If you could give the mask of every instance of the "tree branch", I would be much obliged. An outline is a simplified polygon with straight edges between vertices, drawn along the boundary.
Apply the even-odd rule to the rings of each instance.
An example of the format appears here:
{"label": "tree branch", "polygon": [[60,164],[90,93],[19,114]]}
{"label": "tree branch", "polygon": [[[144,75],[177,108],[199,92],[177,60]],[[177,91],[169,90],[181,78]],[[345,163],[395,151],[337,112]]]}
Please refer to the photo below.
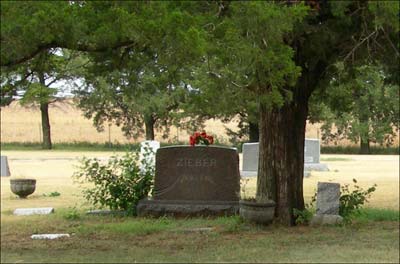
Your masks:
{"label": "tree branch", "polygon": [[400,54],[393,42],[391,40],[389,36],[386,31],[382,28],[381,29],[384,33],[385,38],[387,39],[390,45],[393,49],[394,50],[396,55],[398,56],[396,57],[400,57]]}
{"label": "tree branch", "polygon": [[63,43],[52,42],[47,44],[40,45],[34,50],[28,54],[18,58],[10,58],[7,60],[1,59],[1,67],[7,67],[17,65],[27,61],[33,58],[40,53],[45,50],[52,48],[61,48],[70,49],[78,51],[89,52],[102,52],[114,49],[130,46],[135,44],[133,41],[129,40],[127,41],[122,41],[114,45],[106,46],[92,47],[88,45],[81,44],[76,46],[70,46]]}
{"label": "tree branch", "polygon": [[375,30],[366,37],[363,39],[353,47],[353,49],[345,56],[344,61],[346,61],[349,57],[354,55],[355,51],[367,40],[373,36],[375,34],[377,34],[377,30]]}

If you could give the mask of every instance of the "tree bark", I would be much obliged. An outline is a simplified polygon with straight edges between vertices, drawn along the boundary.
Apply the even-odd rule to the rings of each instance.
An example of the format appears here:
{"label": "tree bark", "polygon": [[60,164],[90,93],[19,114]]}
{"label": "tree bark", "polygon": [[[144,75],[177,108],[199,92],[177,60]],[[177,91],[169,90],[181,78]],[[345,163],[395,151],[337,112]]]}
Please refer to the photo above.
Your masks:
{"label": "tree bark", "polygon": [[249,142],[259,142],[259,127],[258,123],[249,122]]}
{"label": "tree bark", "polygon": [[47,102],[43,103],[40,103],[41,118],[42,124],[42,133],[43,137],[42,148],[45,149],[52,149],[51,134],[50,124],[49,117],[48,109],[49,107],[49,103]]}
{"label": "tree bark", "polygon": [[264,105],[260,105],[260,132],[259,161],[256,199],[261,202],[268,200],[272,200],[276,202],[275,215],[275,222],[287,225],[295,225],[295,220],[293,214],[293,208],[304,210],[303,183],[304,157],[304,151],[305,129],[308,110],[307,98],[301,98],[289,103],[278,109],[269,109]]}
{"label": "tree bark", "polygon": [[145,128],[146,140],[154,140],[154,128],[155,120],[152,115],[146,115],[144,116]]}
{"label": "tree bark", "polygon": [[371,154],[370,149],[370,142],[368,138],[366,141],[361,138],[360,143],[360,152],[358,153],[363,154]]}
{"label": "tree bark", "polygon": [[[50,121],[48,108],[49,110],[49,103],[46,99],[41,96],[40,101],[41,120],[42,126],[42,148],[45,149],[52,149],[51,134]],[[43,73],[44,72],[39,71],[38,73],[39,81],[42,86],[47,88],[45,81],[45,77]]]}

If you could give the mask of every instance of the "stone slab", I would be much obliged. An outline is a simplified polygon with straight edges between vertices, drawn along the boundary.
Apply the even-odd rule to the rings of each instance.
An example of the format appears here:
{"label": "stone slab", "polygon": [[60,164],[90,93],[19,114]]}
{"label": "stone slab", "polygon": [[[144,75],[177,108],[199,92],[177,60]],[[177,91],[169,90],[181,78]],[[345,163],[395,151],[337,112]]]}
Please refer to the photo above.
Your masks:
{"label": "stone slab", "polygon": [[243,178],[250,177],[257,177],[258,173],[257,171],[241,171],[240,173],[241,177],[245,177]]}
{"label": "stone slab", "polygon": [[36,234],[31,236],[31,239],[46,239],[50,240],[62,238],[68,238],[71,236],[68,234]]}
{"label": "stone slab", "polygon": [[324,214],[326,215],[321,215],[315,214],[317,215],[314,215],[310,222],[310,225],[314,226],[321,225],[330,225],[339,224],[343,222],[343,218],[339,215],[332,215]]}
{"label": "stone slab", "polygon": [[325,164],[319,163],[313,164],[315,163],[305,163],[304,166],[304,170],[307,171],[329,171],[329,169],[327,165]]}
{"label": "stone slab", "polygon": [[106,210],[91,210],[86,212],[87,215],[126,215],[129,214],[125,211]]}
{"label": "stone slab", "polygon": [[45,207],[43,208],[18,208],[14,210],[13,214],[16,215],[38,215],[45,215],[49,214],[54,213],[54,208],[50,207]]}
{"label": "stone slab", "polygon": [[316,214],[319,215],[338,215],[339,213],[340,186],[340,184],[338,183],[322,182],[318,182],[317,189],[317,205]]}
{"label": "stone slab", "polygon": [[186,201],[182,200],[178,201],[168,200],[159,200],[145,199],[140,201],[137,207],[137,212],[139,216],[151,216],[155,217],[168,216],[180,217],[197,216],[226,216],[237,215],[239,212],[239,201],[232,201],[228,202],[222,201]]}
{"label": "stone slab", "polygon": [[3,177],[7,177],[11,175],[9,167],[8,160],[7,156],[0,156],[0,176]]}

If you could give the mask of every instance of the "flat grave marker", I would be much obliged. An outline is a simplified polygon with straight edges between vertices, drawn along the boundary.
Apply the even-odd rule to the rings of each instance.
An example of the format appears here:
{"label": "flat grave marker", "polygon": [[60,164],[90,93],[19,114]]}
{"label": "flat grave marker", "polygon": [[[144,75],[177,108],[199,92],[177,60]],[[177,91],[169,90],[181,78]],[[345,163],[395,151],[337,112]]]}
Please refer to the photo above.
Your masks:
{"label": "flat grave marker", "polygon": [[45,215],[49,214],[54,213],[54,208],[50,207],[45,207],[41,208],[18,208],[14,210],[13,214],[16,215],[22,216],[25,215]]}

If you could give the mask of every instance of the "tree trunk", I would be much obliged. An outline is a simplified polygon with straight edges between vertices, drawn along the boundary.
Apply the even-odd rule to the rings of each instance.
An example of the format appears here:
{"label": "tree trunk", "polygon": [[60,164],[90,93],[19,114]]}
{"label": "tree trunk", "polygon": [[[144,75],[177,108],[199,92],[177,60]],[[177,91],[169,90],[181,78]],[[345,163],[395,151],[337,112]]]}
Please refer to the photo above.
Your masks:
{"label": "tree trunk", "polygon": [[368,138],[366,141],[361,138],[360,143],[360,150],[359,154],[371,154],[370,149],[370,142]]}
{"label": "tree trunk", "polygon": [[249,142],[259,142],[259,127],[258,123],[249,122]]}
{"label": "tree trunk", "polygon": [[146,140],[154,140],[154,127],[155,121],[152,115],[145,115],[144,118],[145,126]]}
{"label": "tree trunk", "polygon": [[261,202],[267,200],[272,200],[276,202],[275,217],[275,222],[281,223],[285,225],[295,225],[295,220],[293,214],[293,208],[304,210],[303,183],[305,129],[308,109],[307,100],[303,98],[301,101],[293,102],[285,105],[279,109],[274,109],[270,110],[264,105],[260,105],[260,132],[259,161],[256,199]]}
{"label": "tree trunk", "polygon": [[[52,149],[51,134],[50,124],[49,115],[48,108],[49,110],[49,102],[43,98],[43,95],[41,95],[40,100],[41,121],[42,125],[42,133],[43,137],[42,148],[45,149]],[[39,81],[43,88],[41,89],[47,89],[47,87],[45,81],[45,77],[43,73],[44,72],[39,71],[38,73]]]}
{"label": "tree trunk", "polygon": [[40,103],[41,118],[42,126],[42,131],[43,137],[42,148],[45,149],[52,149],[51,134],[49,116],[48,110],[49,106],[49,103],[47,102],[43,103]]}

